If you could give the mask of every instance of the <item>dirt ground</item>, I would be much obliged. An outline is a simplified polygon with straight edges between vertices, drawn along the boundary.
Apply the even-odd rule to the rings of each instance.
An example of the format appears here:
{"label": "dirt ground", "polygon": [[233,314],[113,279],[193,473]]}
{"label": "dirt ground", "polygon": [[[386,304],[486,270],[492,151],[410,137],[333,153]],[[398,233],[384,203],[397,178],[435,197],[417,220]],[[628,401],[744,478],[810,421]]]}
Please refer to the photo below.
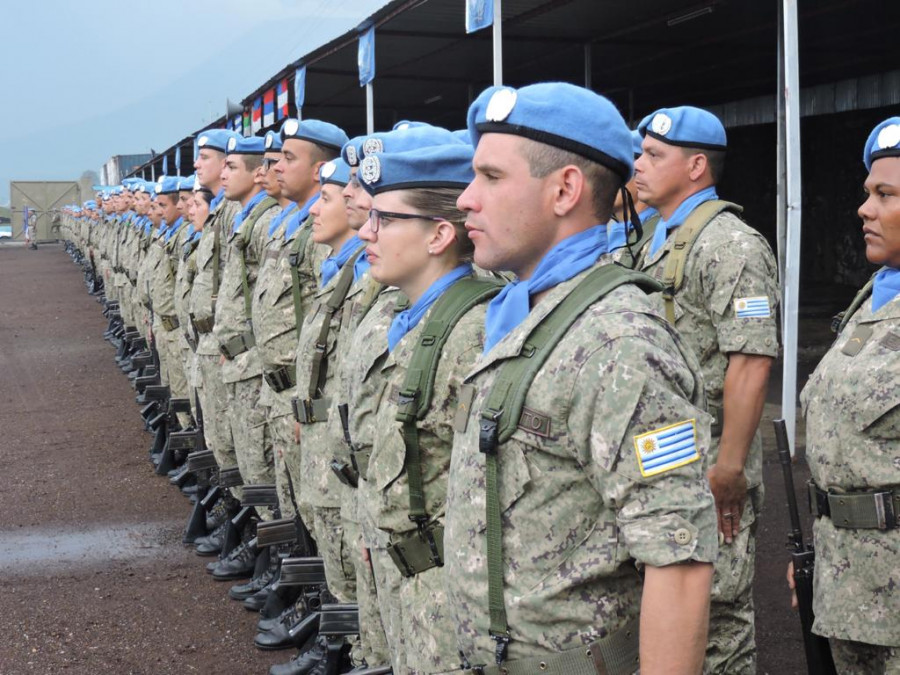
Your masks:
{"label": "dirt ground", "polygon": [[[113,349],[101,338],[106,325],[96,301],[85,290],[80,271],[58,245],[44,245],[37,251],[0,245],[0,458],[4,470],[0,486],[0,563],[6,587],[0,598],[0,675],[27,673],[120,674],[214,673],[220,675],[266,672],[269,665],[288,660],[290,652],[262,653],[252,646],[256,616],[227,598],[228,583],[216,583],[204,572],[204,561],[180,543],[181,532],[190,504],[164,479],[153,474],[146,457],[151,438],[142,429],[133,391],[113,360]],[[764,420],[766,505],[760,522],[756,589],[759,672],[780,675],[806,672],[798,619],[790,610],[784,574],[788,558],[784,543],[789,529],[781,473],[772,439],[771,418],[777,415],[780,384],[775,380]],[[827,310],[805,320],[801,328],[801,383],[827,343]],[[794,482],[801,489],[809,475],[802,457],[801,434]],[[808,514],[801,508],[809,532]]]}

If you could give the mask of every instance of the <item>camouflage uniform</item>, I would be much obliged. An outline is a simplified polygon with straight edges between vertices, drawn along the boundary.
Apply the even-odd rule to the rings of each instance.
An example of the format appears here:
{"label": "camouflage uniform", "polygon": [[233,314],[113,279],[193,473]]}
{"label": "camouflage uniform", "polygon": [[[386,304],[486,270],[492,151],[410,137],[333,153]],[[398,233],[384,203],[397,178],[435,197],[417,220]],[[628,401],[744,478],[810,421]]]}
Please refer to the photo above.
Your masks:
{"label": "camouflage uniform", "polygon": [[[237,463],[230,428],[227,392],[221,376],[220,355],[217,341],[211,330],[212,326],[208,324],[209,332],[200,332],[196,353],[201,385],[197,392],[200,397],[204,423],[204,431],[207,447],[213,450],[219,467],[225,469],[234,467]],[[205,224],[196,253],[197,273],[191,291],[190,311],[195,324],[199,321],[213,323],[219,282],[221,280],[222,258],[226,245],[225,239],[240,205],[236,202],[223,199],[216,207]],[[234,496],[240,499],[241,489],[232,489]],[[220,260],[215,260],[217,252]]]}
{"label": "camouflage uniform", "polygon": [[[895,298],[873,314],[869,299],[853,314],[811,377],[800,398],[807,418],[807,457],[813,481],[820,488],[834,493],[900,489],[900,327],[900,299]],[[900,672],[900,591],[900,529],[852,529],[836,527],[830,519],[823,516],[815,522],[814,633],[831,638],[838,672],[857,673]]]}
{"label": "camouflage uniform", "polygon": [[[425,504],[432,521],[443,521],[447,484],[459,391],[463,377],[480,355],[483,347],[486,303],[472,309],[456,324],[442,351],[435,376],[432,403],[427,415],[417,424]],[[367,476],[378,496],[370,502],[374,523],[380,529],[392,535],[414,532],[415,526],[409,519],[409,487],[406,463],[406,448],[401,435],[402,425],[396,421],[398,395],[407,374],[407,367],[430,312],[399,342],[383,364],[380,375],[386,381],[386,395],[382,395],[376,414],[374,445]],[[400,594],[390,599],[397,605],[403,628],[405,673],[439,673],[458,669],[460,663],[454,625],[444,588],[445,576],[443,567],[434,567],[406,579],[394,565],[393,570]]]}
{"label": "camouflage uniform", "polygon": [[179,252],[179,262],[177,270],[174,297],[175,312],[180,324],[180,344],[183,366],[188,386],[191,393],[190,399],[194,418],[197,419],[197,412],[195,395],[197,386],[197,363],[194,351],[197,344],[190,321],[189,303],[193,280],[197,273],[196,262],[196,251],[200,239],[194,239],[192,233],[190,241],[186,241]]}
{"label": "camouflage uniform", "polygon": [[[239,230],[234,233],[232,223],[227,224],[225,243],[226,252],[216,310],[213,334],[220,346],[230,345],[235,351],[234,342],[246,337],[246,342],[252,342],[252,325],[247,312],[243,275],[246,268],[248,298],[252,296],[270,222],[276,212],[276,202],[270,198],[263,198],[243,221]],[[262,366],[256,347],[252,346],[230,359],[226,358],[220,369],[228,400],[228,415],[239,469],[245,484],[273,484],[274,480],[271,442],[267,434],[264,408],[257,406],[262,380]],[[260,516],[268,520],[272,513],[266,509],[260,509]]]}
{"label": "camouflage uniform", "polygon": [[[715,508],[706,477],[710,418],[705,413],[702,381],[696,359],[655,310],[653,300],[633,286],[619,287],[589,307],[558,342],[532,382],[524,402],[523,417],[512,437],[497,449],[505,606],[512,639],[508,647],[509,662],[577,648],[619,629],[639,615],[642,586],[640,565],[665,566],[687,561],[713,562],[717,552]],[[462,404],[471,395],[469,413],[457,427],[451,459],[444,541],[447,558],[444,577],[463,658],[470,664],[494,664],[496,642],[490,637],[486,540],[485,456],[479,449],[480,415],[503,360],[519,354],[529,331],[568,295],[589,270],[550,289],[523,322],[474,365],[460,394]],[[693,423],[697,459],[643,478],[637,451],[638,436],[683,423]]]}
{"label": "camouflage uniform", "polygon": [[[684,283],[675,298],[675,327],[684,340],[699,358],[710,410],[720,425],[725,375],[729,352],[776,357],[778,353],[776,313],[777,298],[776,265],[770,247],[762,236],[731,213],[722,213],[713,219],[697,237],[685,262]],[[756,519],[762,505],[762,445],[758,431],[750,447],[745,467],[749,499],[745,505],[738,534],[730,544],[720,544],[713,585],[709,636],[704,672],[755,673],[756,657],[752,587],[754,572]],[[654,256],[647,256],[648,246],[643,252],[638,268],[661,281],[674,238],[671,233],[662,247]],[[738,318],[735,305],[742,299],[767,296],[770,313],[767,318]],[[718,458],[720,427],[714,430],[710,456],[711,466]]]}

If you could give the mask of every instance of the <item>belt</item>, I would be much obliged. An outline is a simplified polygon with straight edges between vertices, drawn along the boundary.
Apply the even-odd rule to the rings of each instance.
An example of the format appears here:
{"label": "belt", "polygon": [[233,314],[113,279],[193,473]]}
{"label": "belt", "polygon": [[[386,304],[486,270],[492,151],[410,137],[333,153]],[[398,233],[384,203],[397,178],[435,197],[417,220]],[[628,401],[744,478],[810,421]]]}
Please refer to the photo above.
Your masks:
{"label": "belt", "polygon": [[283,366],[275,370],[263,372],[263,377],[272,390],[279,393],[288,389],[296,385],[296,375],[294,369],[286,366]]}
{"label": "belt", "polygon": [[177,316],[173,315],[159,315],[159,320],[163,327],[166,331],[170,331],[174,330],[180,326],[180,322]]}
{"label": "belt", "polygon": [[835,493],[821,490],[811,480],[808,484],[810,503],[810,509],[814,516],[828,517],[835,527],[853,529],[871,529],[886,530],[900,528],[900,488],[886,490],[854,493]]}
{"label": "belt", "polygon": [[295,419],[302,424],[310,424],[327,421],[331,403],[331,398],[307,399],[301,399],[293,398],[292,403]]}
{"label": "belt", "polygon": [[191,319],[194,330],[200,334],[205,334],[212,331],[214,324],[214,317],[199,319],[192,317]]}
{"label": "belt", "polygon": [[413,531],[392,536],[387,548],[387,552],[404,577],[411,577],[434,567],[440,567],[444,566],[443,525],[439,523],[431,523]]}
{"label": "belt", "polygon": [[255,339],[253,333],[248,332],[233,337],[219,346],[220,351],[227,359],[231,360],[255,346]]}
{"label": "belt", "polygon": [[475,666],[471,670],[478,675],[533,675],[537,673],[544,675],[630,675],[639,669],[639,619],[632,619],[625,626],[602,639],[593,641],[588,645],[544,656],[505,662],[501,665],[483,666]]}

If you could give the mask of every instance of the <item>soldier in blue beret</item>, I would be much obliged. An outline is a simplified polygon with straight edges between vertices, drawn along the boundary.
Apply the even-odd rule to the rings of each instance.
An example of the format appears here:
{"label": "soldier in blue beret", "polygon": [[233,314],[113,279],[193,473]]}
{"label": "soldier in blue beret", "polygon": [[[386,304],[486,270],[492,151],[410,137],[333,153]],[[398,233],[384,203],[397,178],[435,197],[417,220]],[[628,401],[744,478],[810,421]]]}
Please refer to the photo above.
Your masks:
{"label": "soldier in blue beret", "polygon": [[719,551],[713,588],[705,672],[715,673],[755,673],[756,663],[752,585],[757,517],[762,505],[762,443],[757,429],[766,396],[770,368],[778,352],[776,305],[778,298],[775,258],[765,238],[741,219],[741,207],[718,199],[715,187],[723,172],[727,139],[722,123],[712,114],[698,108],[684,106],[657,110],[639,123],[643,153],[635,163],[637,196],[660,213],[651,239],[641,252],[637,267],[660,281],[667,290],[662,294],[667,317],[701,360],[709,409],[715,418],[709,479],[716,501],[719,525],[724,541]]}
{"label": "soldier in blue beret", "polygon": [[603,260],[608,251],[607,228],[615,196],[632,175],[633,136],[612,102],[586,89],[565,83],[542,83],[521,88],[493,87],[483,92],[468,109],[468,127],[474,148],[474,179],[458,200],[479,267],[513,272],[517,278],[487,304],[484,350],[462,382],[460,414],[455,419],[444,535],[446,585],[464,665],[488,673],[700,672],[705,643],[712,568],[717,548],[714,505],[705,474],[710,432],[697,360],[656,309],[653,281]]}

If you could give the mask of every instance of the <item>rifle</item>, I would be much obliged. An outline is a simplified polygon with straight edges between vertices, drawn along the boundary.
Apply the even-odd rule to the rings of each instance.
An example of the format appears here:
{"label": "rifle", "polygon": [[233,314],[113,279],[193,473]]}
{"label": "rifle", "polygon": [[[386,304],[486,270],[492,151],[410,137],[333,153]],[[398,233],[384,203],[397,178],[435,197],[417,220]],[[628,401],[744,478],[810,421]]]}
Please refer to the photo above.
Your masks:
{"label": "rifle", "polygon": [[791,525],[787,546],[790,551],[793,568],[793,576],[808,670],[809,675],[837,675],[828,639],[811,633],[814,621],[813,602],[813,583],[815,560],[815,555],[812,543],[805,543],[802,531],[794,486],[790,450],[786,426],[783,419],[773,420],[779,460],[782,466]]}

